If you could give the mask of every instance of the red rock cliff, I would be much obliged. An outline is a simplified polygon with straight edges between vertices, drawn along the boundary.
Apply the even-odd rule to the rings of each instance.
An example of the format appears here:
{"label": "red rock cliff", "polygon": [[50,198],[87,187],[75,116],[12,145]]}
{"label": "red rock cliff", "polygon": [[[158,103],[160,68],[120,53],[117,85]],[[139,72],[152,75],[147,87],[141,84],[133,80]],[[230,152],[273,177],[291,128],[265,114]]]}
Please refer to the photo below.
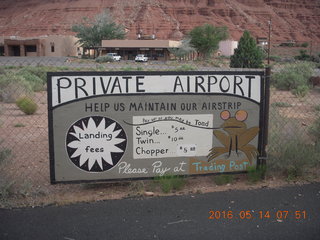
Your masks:
{"label": "red rock cliff", "polygon": [[158,39],[179,39],[195,26],[210,23],[217,26],[224,25],[228,27],[232,38],[238,40],[246,28],[255,36],[266,37],[268,30],[268,21],[271,17],[273,27],[272,36],[273,40],[285,41],[283,40],[312,41],[320,42],[320,0],[314,0],[89,0],[15,0],[1,0],[0,5],[0,35],[5,36],[15,35],[20,36],[36,36],[50,34],[73,34],[70,30],[71,25],[78,22],[85,16],[92,17],[106,8],[110,9],[118,23],[124,24],[128,31],[128,39],[135,39],[138,29],[142,30],[144,34],[150,35],[154,33]]}

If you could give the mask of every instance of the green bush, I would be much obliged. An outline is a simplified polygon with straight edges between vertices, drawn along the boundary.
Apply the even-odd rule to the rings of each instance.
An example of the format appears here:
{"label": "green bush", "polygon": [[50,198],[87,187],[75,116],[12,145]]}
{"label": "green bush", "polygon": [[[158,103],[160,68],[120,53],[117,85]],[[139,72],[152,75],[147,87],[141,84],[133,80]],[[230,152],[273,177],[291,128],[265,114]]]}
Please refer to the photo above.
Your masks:
{"label": "green bush", "polygon": [[280,46],[285,47],[294,47],[295,45],[295,43],[291,42],[283,42],[285,43],[280,43],[279,47]]}
{"label": "green bush", "polygon": [[277,153],[279,154],[271,155],[268,161],[268,167],[270,171],[274,173],[278,172],[284,175],[288,180],[292,180],[298,177],[303,176],[307,171],[309,169],[319,164],[320,155],[316,148],[310,144],[306,144],[303,140],[296,137],[296,139],[291,139],[286,142],[281,144],[281,150]]}
{"label": "green bush", "polygon": [[28,97],[20,97],[16,102],[16,104],[20,110],[24,112],[25,114],[30,115],[34,114],[38,108],[37,104],[34,101],[34,100]]}
{"label": "green bush", "polygon": [[30,72],[23,70],[18,72],[18,75],[23,77],[30,85],[33,91],[37,92],[40,91],[44,90],[44,85],[43,80],[36,75],[35,75]]}
{"label": "green bush", "polygon": [[11,150],[4,148],[0,148],[0,164],[4,162],[4,161],[8,159],[11,154]]}
{"label": "green bush", "polygon": [[2,140],[0,139],[0,164],[1,164],[6,160],[8,159],[11,154],[11,150],[8,149],[2,146],[1,147],[2,143]]}
{"label": "green bush", "polygon": [[269,57],[271,61],[277,62],[281,62],[281,60],[282,60],[280,56],[274,55]]}
{"label": "green bush", "polygon": [[253,166],[249,166],[247,169],[247,173],[248,181],[251,183],[256,183],[262,180],[263,180],[264,177],[266,172],[266,166],[257,166],[259,167]]}
{"label": "green bush", "polygon": [[0,207],[6,206],[8,203],[9,198],[14,194],[14,183],[13,181],[9,181],[5,178],[0,178]]}
{"label": "green bush", "polygon": [[219,185],[223,185],[231,183],[234,181],[234,177],[233,175],[221,174],[222,175],[217,175],[213,177],[213,182],[214,180],[215,184],[221,186]]}
{"label": "green bush", "polygon": [[96,62],[100,63],[109,62],[113,62],[114,61],[112,57],[106,55],[104,56],[100,56],[95,59]]}
{"label": "green bush", "polygon": [[192,71],[196,70],[196,67],[191,65],[185,64],[183,65],[182,65],[176,68],[175,71]]}
{"label": "green bush", "polygon": [[180,176],[173,176],[170,175],[166,176],[160,176],[155,178],[156,183],[157,183],[160,185],[161,189],[164,193],[168,193],[174,190],[181,190],[184,186],[186,183],[185,178]]}
{"label": "green bush", "polygon": [[308,93],[310,89],[309,86],[305,85],[301,85],[299,86],[295,89],[292,90],[292,93],[296,96],[300,98],[301,98],[305,97]]}
{"label": "green bush", "polygon": [[294,57],[296,60],[309,61],[313,58],[309,55],[308,55],[306,50],[300,50],[299,53],[300,54]]}
{"label": "green bush", "polygon": [[32,91],[32,87],[29,82],[26,81],[24,77],[17,75],[12,72],[5,72],[5,74],[1,74],[0,77],[0,101],[2,101],[8,103],[12,103],[16,101],[19,97],[27,95],[31,93]]}
{"label": "green bush", "polygon": [[4,74],[5,72],[5,68],[1,66],[0,69],[0,74]]}
{"label": "green bush", "polygon": [[317,117],[317,118],[309,128],[308,131],[309,133],[314,139],[317,149],[320,150],[320,116]]}
{"label": "green bush", "polygon": [[[307,86],[308,88],[309,82],[309,78],[312,76],[313,70],[314,65],[306,62],[301,62],[303,63],[289,64],[285,65],[282,70],[273,74],[272,73],[271,80],[272,83],[277,89],[282,90],[291,90],[298,89],[298,92],[302,92],[306,91],[306,87],[301,87],[303,86]],[[300,89],[297,88],[300,87]]]}
{"label": "green bush", "polygon": [[143,68],[141,66],[137,67],[136,67],[127,66],[123,67],[119,70],[124,71],[143,71]]}
{"label": "green bush", "polygon": [[[41,79],[43,84],[46,84],[47,80],[47,72],[52,71],[56,71],[60,69],[61,68],[66,68],[64,67],[55,67],[41,66],[35,67],[29,66],[21,69],[21,72],[28,72],[40,78]],[[62,69],[60,70],[65,70],[63,69]]]}
{"label": "green bush", "polygon": [[[271,106],[269,116],[270,114],[269,132],[268,145],[267,149],[268,153],[267,165],[268,167],[267,171],[268,175],[281,175],[288,179],[292,179],[298,176],[309,176],[309,170],[320,164],[320,151],[311,143],[310,135],[307,134],[304,128],[301,128],[301,123],[294,118],[287,118],[280,114],[278,108]],[[315,127],[315,133],[319,134]]]}
{"label": "green bush", "polygon": [[276,107],[284,107],[284,108],[288,107],[292,107],[293,106],[289,103],[285,102],[275,102],[271,104],[271,106]]}

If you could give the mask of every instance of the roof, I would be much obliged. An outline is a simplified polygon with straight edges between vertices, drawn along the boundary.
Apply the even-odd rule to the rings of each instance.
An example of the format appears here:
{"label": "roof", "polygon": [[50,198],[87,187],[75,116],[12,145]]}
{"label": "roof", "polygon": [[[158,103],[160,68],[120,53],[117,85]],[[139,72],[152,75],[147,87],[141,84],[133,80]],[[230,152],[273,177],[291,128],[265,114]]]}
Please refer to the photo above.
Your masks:
{"label": "roof", "polygon": [[179,41],[165,40],[102,40],[102,47],[115,48],[172,48],[177,47],[181,44],[180,43]]}

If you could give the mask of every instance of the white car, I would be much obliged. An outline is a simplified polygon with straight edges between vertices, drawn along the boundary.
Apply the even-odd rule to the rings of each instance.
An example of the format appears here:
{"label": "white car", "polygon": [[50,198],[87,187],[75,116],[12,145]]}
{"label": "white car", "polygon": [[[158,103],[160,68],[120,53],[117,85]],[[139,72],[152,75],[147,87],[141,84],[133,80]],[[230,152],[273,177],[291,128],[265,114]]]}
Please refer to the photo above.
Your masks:
{"label": "white car", "polygon": [[105,55],[113,59],[113,61],[120,61],[121,60],[121,56],[116,54],[117,53],[108,53]]}
{"label": "white car", "polygon": [[135,61],[138,62],[147,62],[148,61],[148,57],[147,57],[143,54],[139,54],[135,57]]}

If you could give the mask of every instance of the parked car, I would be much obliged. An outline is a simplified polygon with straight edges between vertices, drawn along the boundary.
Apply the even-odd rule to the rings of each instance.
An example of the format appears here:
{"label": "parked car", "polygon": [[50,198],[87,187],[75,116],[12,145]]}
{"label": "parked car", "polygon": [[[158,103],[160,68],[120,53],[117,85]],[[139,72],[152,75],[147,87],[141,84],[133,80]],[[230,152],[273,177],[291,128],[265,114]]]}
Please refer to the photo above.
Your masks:
{"label": "parked car", "polygon": [[108,53],[105,55],[109,57],[114,61],[120,61],[121,60],[121,56],[119,55],[116,54],[118,53]]}
{"label": "parked car", "polygon": [[147,62],[148,61],[148,57],[147,57],[143,54],[139,54],[135,57],[135,61],[138,62]]}

